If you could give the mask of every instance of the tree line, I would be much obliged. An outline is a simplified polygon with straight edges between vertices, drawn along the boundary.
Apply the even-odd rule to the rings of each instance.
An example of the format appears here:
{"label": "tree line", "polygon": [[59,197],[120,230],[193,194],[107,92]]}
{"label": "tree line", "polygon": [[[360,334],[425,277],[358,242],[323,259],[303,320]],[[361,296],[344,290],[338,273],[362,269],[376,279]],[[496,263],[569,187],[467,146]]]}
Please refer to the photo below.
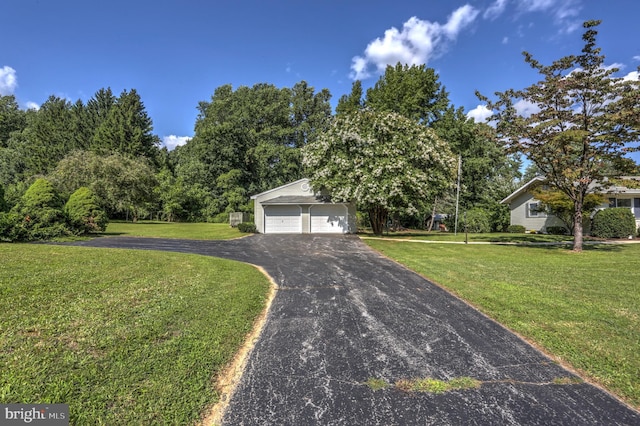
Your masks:
{"label": "tree line", "polygon": [[[38,110],[21,110],[14,96],[0,96],[0,206],[0,210],[8,211],[17,207],[30,186],[38,179],[46,179],[62,200],[67,199],[80,188],[88,188],[109,218],[133,219],[151,217],[172,221],[226,221],[229,211],[252,212],[251,195],[312,174],[314,165],[303,163],[303,149],[326,134],[339,118],[367,111],[393,113],[417,123],[434,134],[440,151],[462,158],[460,205],[465,209],[477,209],[492,230],[500,230],[509,224],[506,209],[497,203],[516,185],[520,163],[517,156],[507,154],[491,127],[468,119],[461,108],[455,108],[434,70],[425,66],[389,66],[374,86],[364,92],[360,81],[354,82],[351,92],[340,98],[334,114],[330,103],[331,95],[327,89],[317,91],[302,80],[289,89],[265,83],[234,88],[230,85],[218,86],[209,100],[199,103],[193,139],[172,151],[160,147],[160,139],[153,132],[153,124],[136,89],[126,90],[116,97],[109,88],[99,90],[85,103],[80,100],[73,103],[52,95]],[[421,194],[413,209],[391,209],[389,218],[406,226],[424,226],[431,213],[453,213],[455,194],[453,180]]]}

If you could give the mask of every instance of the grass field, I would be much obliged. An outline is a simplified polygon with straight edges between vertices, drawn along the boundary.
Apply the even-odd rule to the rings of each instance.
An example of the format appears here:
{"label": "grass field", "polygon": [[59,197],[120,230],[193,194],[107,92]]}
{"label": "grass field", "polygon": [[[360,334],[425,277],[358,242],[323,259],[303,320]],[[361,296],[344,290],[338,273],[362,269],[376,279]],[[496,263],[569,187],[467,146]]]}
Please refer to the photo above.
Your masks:
{"label": "grass field", "polygon": [[144,251],[113,250],[26,244],[0,244],[0,403],[66,403],[70,404],[71,424],[104,425],[158,424],[193,424],[218,397],[213,386],[216,376],[235,354],[263,308],[269,285],[267,279],[253,267],[241,263],[202,256]]}
{"label": "grass field", "polygon": [[370,239],[365,241],[370,246],[452,291],[504,325],[524,336],[561,360],[571,365],[589,379],[602,385],[627,401],[636,408],[640,408],[640,244],[588,246],[582,254],[576,254],[565,248],[550,246],[521,246],[422,244]]}
{"label": "grass field", "polygon": [[[574,237],[563,235],[535,234],[515,233],[486,233],[480,234],[459,232],[455,234],[452,232],[446,232],[412,230],[408,231],[404,231],[384,233],[382,236],[376,236],[371,232],[358,232],[362,237],[369,238],[396,239],[425,240],[431,241],[454,242],[464,242],[465,240],[471,242],[502,242],[525,243],[556,242],[572,242]],[[585,242],[592,239],[589,237],[585,237]]]}
{"label": "grass field", "polygon": [[109,223],[104,235],[111,236],[116,235],[141,237],[176,238],[200,240],[223,240],[237,238],[248,235],[242,233],[236,228],[232,228],[229,224],[219,223],[191,223],[169,222],[143,221],[134,222],[115,221]]}

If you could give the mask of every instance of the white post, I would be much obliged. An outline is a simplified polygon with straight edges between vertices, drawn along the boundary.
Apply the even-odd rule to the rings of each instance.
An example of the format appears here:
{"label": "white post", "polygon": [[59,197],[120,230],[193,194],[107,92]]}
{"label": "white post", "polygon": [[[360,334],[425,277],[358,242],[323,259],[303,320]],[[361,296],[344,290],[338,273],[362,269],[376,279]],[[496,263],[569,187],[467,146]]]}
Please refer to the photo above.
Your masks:
{"label": "white post", "polygon": [[457,180],[457,186],[456,205],[455,218],[454,231],[454,235],[457,235],[458,215],[459,207],[460,183],[461,175],[461,155],[459,155],[458,173]]}

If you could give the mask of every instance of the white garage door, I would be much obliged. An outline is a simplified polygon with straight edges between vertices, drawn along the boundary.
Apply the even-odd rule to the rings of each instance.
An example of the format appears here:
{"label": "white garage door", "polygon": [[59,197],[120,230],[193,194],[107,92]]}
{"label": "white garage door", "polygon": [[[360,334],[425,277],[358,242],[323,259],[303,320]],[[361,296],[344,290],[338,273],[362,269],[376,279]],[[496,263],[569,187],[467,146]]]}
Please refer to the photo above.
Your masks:
{"label": "white garage door", "polygon": [[295,205],[271,205],[267,206],[264,206],[265,222],[265,233],[302,233],[302,225],[301,210],[299,206]]}
{"label": "white garage door", "polygon": [[347,208],[343,205],[315,205],[310,208],[311,220],[311,233],[348,233],[347,212]]}

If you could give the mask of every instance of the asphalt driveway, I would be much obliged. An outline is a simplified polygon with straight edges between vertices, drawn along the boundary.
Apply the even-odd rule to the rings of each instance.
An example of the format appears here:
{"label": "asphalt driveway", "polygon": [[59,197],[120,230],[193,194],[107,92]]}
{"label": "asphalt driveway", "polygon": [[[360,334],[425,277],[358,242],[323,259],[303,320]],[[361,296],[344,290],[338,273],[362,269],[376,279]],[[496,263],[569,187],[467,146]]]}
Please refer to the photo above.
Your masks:
{"label": "asphalt driveway", "polygon": [[[75,245],[160,250],[203,254],[249,262],[263,267],[279,286],[261,335],[251,353],[241,381],[229,404],[223,423],[231,425],[526,425],[640,425],[640,414],[591,384],[557,380],[576,377],[498,324],[418,275],[376,253],[354,236],[256,235],[247,238],[229,241],[196,241],[114,237],[81,242]],[[440,394],[407,392],[391,387],[374,391],[366,383],[371,377],[393,383],[400,379],[434,378],[444,380],[466,376],[482,381],[480,388],[451,391]]]}

